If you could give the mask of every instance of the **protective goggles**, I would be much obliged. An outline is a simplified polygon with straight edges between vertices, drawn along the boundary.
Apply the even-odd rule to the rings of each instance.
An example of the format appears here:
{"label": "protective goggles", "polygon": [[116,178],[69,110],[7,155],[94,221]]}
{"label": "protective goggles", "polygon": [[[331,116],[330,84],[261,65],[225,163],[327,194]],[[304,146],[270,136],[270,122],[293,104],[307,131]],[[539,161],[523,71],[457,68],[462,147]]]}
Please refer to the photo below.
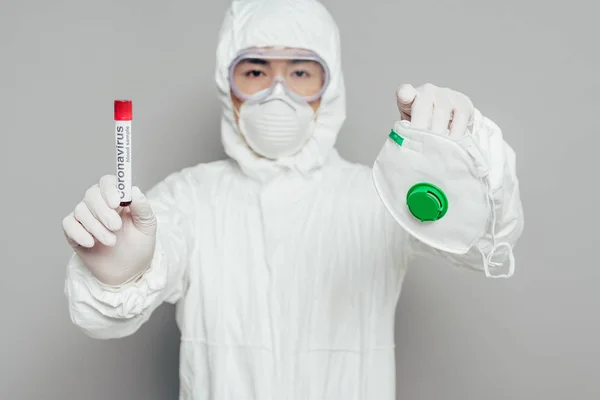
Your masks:
{"label": "protective goggles", "polygon": [[329,82],[329,72],[325,63],[316,53],[307,50],[289,49],[248,49],[241,52],[230,65],[229,72],[229,81],[232,92],[242,101],[253,100],[259,100],[269,95],[279,82],[290,95],[310,103],[320,98],[325,91]]}

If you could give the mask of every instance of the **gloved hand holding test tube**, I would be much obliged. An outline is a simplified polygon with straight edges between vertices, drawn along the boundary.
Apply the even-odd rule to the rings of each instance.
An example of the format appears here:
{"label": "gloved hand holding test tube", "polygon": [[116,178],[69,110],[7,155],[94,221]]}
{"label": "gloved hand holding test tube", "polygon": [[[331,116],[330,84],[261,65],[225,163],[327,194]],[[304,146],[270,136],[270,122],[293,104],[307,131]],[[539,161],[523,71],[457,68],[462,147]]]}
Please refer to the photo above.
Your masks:
{"label": "gloved hand holding test tube", "polygon": [[114,100],[114,106],[116,171],[115,175],[106,175],[86,191],[83,199],[67,217],[63,219],[63,230],[68,241],[79,260],[101,283],[112,286],[119,286],[137,279],[149,268],[156,246],[157,219],[147,199],[137,186],[132,186],[132,100]]}

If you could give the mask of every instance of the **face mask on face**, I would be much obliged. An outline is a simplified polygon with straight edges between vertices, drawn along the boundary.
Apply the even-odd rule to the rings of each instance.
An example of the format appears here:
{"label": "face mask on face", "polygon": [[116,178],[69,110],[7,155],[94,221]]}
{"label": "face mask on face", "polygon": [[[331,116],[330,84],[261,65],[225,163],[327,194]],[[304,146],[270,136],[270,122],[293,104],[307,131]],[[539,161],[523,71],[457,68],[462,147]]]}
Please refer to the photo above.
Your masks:
{"label": "face mask on face", "polygon": [[312,135],[315,127],[315,114],[313,108],[304,100],[295,98],[284,90],[281,84],[277,84],[272,92],[266,96],[261,96],[260,100],[248,100],[240,106],[238,125],[243,136],[250,147],[257,153],[265,158],[276,159],[292,155],[300,151]]}

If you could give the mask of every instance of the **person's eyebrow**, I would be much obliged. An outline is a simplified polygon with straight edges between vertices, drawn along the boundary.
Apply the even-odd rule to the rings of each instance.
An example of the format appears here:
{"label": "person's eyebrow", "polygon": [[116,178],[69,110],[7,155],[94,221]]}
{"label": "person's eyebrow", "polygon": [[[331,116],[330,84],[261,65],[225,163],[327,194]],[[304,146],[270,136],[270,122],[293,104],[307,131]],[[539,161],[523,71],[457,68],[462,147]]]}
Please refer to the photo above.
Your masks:
{"label": "person's eyebrow", "polygon": [[266,60],[257,58],[248,58],[250,59],[245,59],[241,62],[244,63],[262,65],[266,65],[270,63]]}

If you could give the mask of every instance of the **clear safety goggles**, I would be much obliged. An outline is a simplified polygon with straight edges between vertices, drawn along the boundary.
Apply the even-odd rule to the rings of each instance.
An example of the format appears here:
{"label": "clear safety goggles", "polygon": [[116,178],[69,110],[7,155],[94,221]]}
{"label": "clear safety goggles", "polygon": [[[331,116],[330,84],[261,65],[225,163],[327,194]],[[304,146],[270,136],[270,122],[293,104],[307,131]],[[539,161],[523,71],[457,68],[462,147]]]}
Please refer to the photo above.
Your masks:
{"label": "clear safety goggles", "polygon": [[306,102],[311,102],[320,98],[325,91],[329,82],[329,72],[325,63],[316,53],[307,50],[291,49],[270,49],[248,49],[241,52],[230,65],[229,72],[229,81],[232,92],[242,101],[253,100],[259,100],[269,95],[279,82],[289,94]]}

